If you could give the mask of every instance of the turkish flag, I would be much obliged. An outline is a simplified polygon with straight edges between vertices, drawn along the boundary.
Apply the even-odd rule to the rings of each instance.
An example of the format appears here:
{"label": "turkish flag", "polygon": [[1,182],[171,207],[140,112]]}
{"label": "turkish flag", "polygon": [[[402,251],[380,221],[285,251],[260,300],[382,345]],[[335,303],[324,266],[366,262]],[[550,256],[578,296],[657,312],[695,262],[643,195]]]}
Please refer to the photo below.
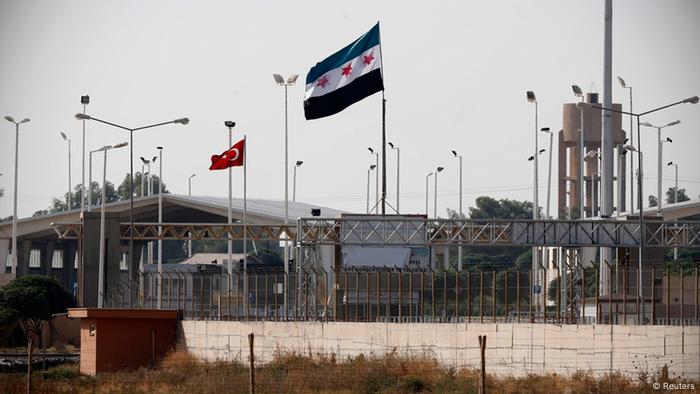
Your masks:
{"label": "turkish flag", "polygon": [[244,166],[245,143],[245,139],[243,139],[234,144],[231,148],[219,155],[212,155],[211,159],[212,165],[208,168],[211,170],[218,170],[236,166]]}

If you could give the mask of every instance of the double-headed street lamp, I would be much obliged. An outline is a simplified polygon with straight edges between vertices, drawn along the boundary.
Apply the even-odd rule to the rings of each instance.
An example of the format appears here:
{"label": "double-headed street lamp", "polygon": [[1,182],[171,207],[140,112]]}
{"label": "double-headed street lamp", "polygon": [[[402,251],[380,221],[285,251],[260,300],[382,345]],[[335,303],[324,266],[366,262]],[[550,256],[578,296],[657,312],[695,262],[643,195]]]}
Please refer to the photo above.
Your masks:
{"label": "double-headed street lamp", "polygon": [[105,194],[107,159],[107,151],[112,149],[124,147],[129,144],[125,142],[110,146],[108,145],[97,150],[104,152],[103,165],[103,178],[101,196],[100,230],[98,275],[98,308],[104,308],[105,288],[104,282],[105,274],[105,212],[106,194]]}
{"label": "double-headed street lamp", "polygon": [[[454,157],[459,159],[459,205],[458,203],[459,211],[459,220],[463,220],[463,213],[462,204],[463,200],[462,195],[463,189],[462,184],[463,178],[462,174],[463,166],[462,168],[463,160],[463,156],[458,154],[455,150],[451,150]],[[462,245],[458,246],[458,271],[461,271],[463,267],[462,258],[463,254]]]}
{"label": "double-headed street lamp", "polygon": [[666,140],[661,140],[661,129],[672,126],[680,124],[680,120],[677,120],[662,126],[656,126],[648,122],[639,123],[642,126],[649,127],[657,129],[658,152],[657,169],[657,216],[661,216],[662,202],[662,170],[663,142],[667,142],[671,143],[673,141],[669,138],[666,138]]}
{"label": "double-headed street lamp", "polygon": [[66,133],[60,132],[60,134],[63,140],[68,142],[68,186],[67,203],[67,207],[66,211],[70,211],[72,204],[71,187],[72,183],[71,178],[71,139],[67,137]]}
{"label": "double-headed street lamp", "polygon": [[392,142],[388,142],[388,146],[389,145],[391,149],[395,149],[397,152],[397,183],[396,204],[396,209],[397,215],[400,211],[400,199],[399,195],[400,187],[399,188],[400,180],[400,149],[393,144]]}
{"label": "double-headed street lamp", "polygon": [[[135,128],[130,128],[103,120],[93,117],[83,113],[79,113],[75,115],[76,119],[83,120],[92,120],[118,128],[129,132],[130,138],[129,144],[130,150],[130,178],[129,183],[130,205],[129,214],[130,218],[129,241],[129,268],[131,275],[131,280],[135,280],[135,273],[133,269],[133,229],[134,223],[133,219],[134,203],[134,194],[133,190],[134,186],[133,177],[133,132],[170,124],[179,124],[186,125],[190,122],[188,118],[181,118],[170,121],[153,124]],[[141,276],[140,281],[140,289],[142,289],[142,283],[143,279]]]}
{"label": "double-headed street lamp", "polygon": [[297,161],[296,161],[293,173],[293,202],[296,202],[296,180],[297,168],[301,166],[303,163],[304,162],[299,160]]}
{"label": "double-headed street lamp", "polygon": [[[288,224],[288,87],[295,85],[298,78],[298,74],[294,74],[290,76],[285,80],[280,74],[273,74],[273,77],[278,86],[284,86],[285,96],[285,157],[284,161],[285,177],[285,193],[284,216],[284,222],[285,228]],[[285,240],[284,257],[284,261],[285,273],[289,274],[289,253],[287,245]],[[285,292],[287,288],[285,284]],[[285,307],[286,309],[286,302]]]}
{"label": "double-headed street lamp", "polygon": [[12,249],[11,274],[15,275],[17,270],[17,206],[18,184],[18,151],[19,129],[19,125],[30,121],[30,118],[25,118],[18,122],[11,116],[5,116],[4,119],[16,125],[15,146],[15,157],[13,201],[12,231]]}
{"label": "double-headed street lamp", "polygon": [[[639,245],[639,259],[638,266],[639,276],[638,283],[642,284],[642,261],[644,238],[644,222],[642,204],[642,157],[641,150],[631,145],[624,145],[623,148],[631,151],[635,151],[639,152],[638,163],[638,195],[640,236]],[[640,119],[641,117],[676,105],[688,103],[693,104],[697,104],[700,100],[699,96],[694,96],[672,103],[650,110],[640,113],[634,113],[596,105],[585,104],[593,108],[624,114],[636,117],[637,121],[637,130],[638,142],[640,142],[640,128],[641,124]],[[643,286],[640,284],[639,289],[640,298],[642,299],[641,309],[639,312],[639,321],[641,324],[644,314],[644,301],[642,295]]]}
{"label": "double-headed street lamp", "polygon": [[[158,156],[153,156],[150,160],[140,157],[140,159],[147,169],[147,175],[148,173],[147,182],[147,193],[144,193],[143,186],[144,188],[144,177],[142,173],[142,180],[141,185],[142,189],[141,191],[142,196],[144,195],[151,196],[153,193],[153,178],[151,169],[150,164],[156,162]],[[147,246],[147,260],[148,264],[152,264],[153,260],[153,243],[148,241]]]}

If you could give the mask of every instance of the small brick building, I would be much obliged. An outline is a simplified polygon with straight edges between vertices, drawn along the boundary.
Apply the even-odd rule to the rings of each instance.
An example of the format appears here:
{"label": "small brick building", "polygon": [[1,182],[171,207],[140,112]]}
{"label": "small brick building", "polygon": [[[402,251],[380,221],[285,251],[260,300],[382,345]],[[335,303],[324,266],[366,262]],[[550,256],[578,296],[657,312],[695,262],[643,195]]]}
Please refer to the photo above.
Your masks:
{"label": "small brick building", "polygon": [[176,341],[178,311],[170,310],[124,309],[73,308],[68,311],[68,317],[81,319],[80,328],[80,372],[89,375],[94,375],[101,372],[135,369],[139,367],[154,365],[170,350],[174,348]]}

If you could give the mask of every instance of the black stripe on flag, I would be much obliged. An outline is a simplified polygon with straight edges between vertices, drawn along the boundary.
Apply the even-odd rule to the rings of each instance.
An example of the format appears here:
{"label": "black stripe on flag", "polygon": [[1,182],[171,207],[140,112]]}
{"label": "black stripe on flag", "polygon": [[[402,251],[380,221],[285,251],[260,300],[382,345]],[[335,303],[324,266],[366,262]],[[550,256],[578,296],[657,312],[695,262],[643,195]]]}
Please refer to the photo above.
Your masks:
{"label": "black stripe on flag", "polygon": [[317,119],[335,114],[355,103],[375,93],[383,90],[383,82],[381,72],[379,68],[357,78],[349,84],[330,93],[320,96],[310,98],[304,101],[304,113],[307,120]]}

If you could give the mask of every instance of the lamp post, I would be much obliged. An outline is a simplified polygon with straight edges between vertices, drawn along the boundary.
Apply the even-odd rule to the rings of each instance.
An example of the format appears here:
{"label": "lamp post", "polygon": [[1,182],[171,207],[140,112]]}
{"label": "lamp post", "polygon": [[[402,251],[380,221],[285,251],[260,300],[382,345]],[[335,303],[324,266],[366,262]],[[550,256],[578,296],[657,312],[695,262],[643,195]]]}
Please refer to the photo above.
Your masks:
{"label": "lamp post", "polygon": [[[83,119],[82,124],[82,139],[81,168],[82,166],[81,175],[81,216],[84,211],[86,203],[86,199],[85,176],[85,151],[86,147],[85,140],[85,122]],[[83,113],[86,113],[86,107],[90,100],[89,95],[82,95],[81,98],[81,103],[83,106]],[[79,253],[82,260],[83,253]],[[88,192],[90,188],[88,185]]]}
{"label": "lamp post", "polygon": [[[188,179],[188,196],[190,196],[191,198],[192,192],[192,178],[196,176],[196,174],[191,174]],[[188,258],[192,256],[192,240],[188,238]],[[191,237],[191,233],[190,231],[190,235]]]}
{"label": "lamp post", "polygon": [[425,198],[425,211],[426,219],[429,218],[428,203],[429,205],[429,177],[433,175],[432,171],[426,175],[426,184],[425,191],[426,189]]}
{"label": "lamp post", "polygon": [[[375,174],[375,204],[373,208],[375,214],[378,213],[379,193],[379,169]],[[372,147],[368,147],[369,152],[374,155],[375,155],[376,159],[376,167],[379,168],[379,153],[374,151]]]}
{"label": "lamp post", "polygon": [[68,191],[66,199],[67,201],[67,207],[66,211],[70,211],[72,204],[71,187],[72,183],[71,176],[71,139],[67,137],[66,133],[60,132],[60,134],[63,140],[68,142]]}
{"label": "lamp post", "polygon": [[[89,211],[91,210],[92,202],[91,186],[92,180],[92,155],[95,153],[99,152],[103,149],[101,148],[97,148],[99,149],[91,150],[89,153],[89,171],[87,192],[88,194],[87,206],[87,210]],[[143,178],[143,169],[142,171],[142,180]],[[142,190],[143,192],[143,187]]]}
{"label": "lamp post", "polygon": [[667,142],[671,143],[673,141],[669,138],[666,138],[666,140],[661,140],[661,130],[664,128],[680,124],[680,120],[676,120],[667,124],[663,126],[656,126],[651,124],[647,122],[640,123],[640,126],[655,128],[657,129],[658,154],[657,161],[657,216],[661,216],[662,204],[662,180],[663,142]]}
{"label": "lamp post", "polygon": [[[156,155],[150,160],[148,160],[143,157],[140,157],[141,161],[146,165],[148,177],[147,178],[147,195],[150,196],[153,194],[152,185],[152,178],[153,180],[150,164],[155,162],[157,159]],[[153,242],[147,242],[147,260],[148,264],[153,264]],[[142,195],[143,193],[143,174],[142,176]]]}
{"label": "lamp post", "polygon": [[372,164],[373,165],[370,165],[367,171],[367,190],[366,209],[366,213],[369,214],[370,208],[370,172],[376,168],[376,165]]}
{"label": "lamp post", "polygon": [[303,161],[298,161],[300,160],[296,161],[293,174],[293,201],[296,202],[296,180],[297,168],[301,166],[303,163]]}
{"label": "lamp post", "polygon": [[540,130],[541,132],[549,134],[549,155],[548,174],[547,193],[546,214],[546,218],[550,218],[550,210],[551,188],[551,175],[552,171],[553,137],[553,132],[551,132],[549,127],[545,127]]}
{"label": "lamp post", "polygon": [[584,100],[584,95],[582,89],[577,85],[572,85],[572,89],[574,93],[574,95],[580,99],[582,103]]}
{"label": "lamp post", "polygon": [[[130,205],[129,214],[130,218],[129,239],[129,270],[131,274],[131,280],[135,280],[135,273],[133,269],[133,229],[134,223],[133,219],[134,203],[134,194],[133,190],[134,186],[133,181],[133,132],[142,130],[170,124],[181,124],[186,125],[190,122],[188,118],[181,118],[165,122],[157,123],[134,128],[130,128],[90,116],[84,113],[79,113],[75,115],[76,119],[83,120],[91,120],[124,130],[129,132],[130,138],[129,144],[130,150],[130,176],[129,183]],[[139,289],[142,296],[143,290],[143,279],[141,276],[139,283]]]}
{"label": "lamp post", "polygon": [[[674,166],[675,168],[675,178],[674,197],[674,204],[678,202],[678,164],[671,161],[666,165],[670,166]],[[674,262],[677,262],[678,256],[678,248],[674,246]]]}
{"label": "lamp post", "polygon": [[[538,104],[535,93],[532,91],[527,91],[526,94],[527,101],[534,104],[535,109],[534,118],[534,151],[533,155],[534,163],[534,169],[533,176],[534,174],[533,203],[533,220],[537,220],[539,216],[538,187],[538,119]],[[537,246],[532,248],[532,269],[536,279],[537,283],[539,283],[538,251]]]}
{"label": "lamp post", "polygon": [[638,322],[641,324],[644,314],[644,309],[643,287],[642,281],[643,277],[642,272],[642,259],[644,238],[643,217],[643,204],[642,200],[643,192],[643,153],[635,147],[631,145],[623,145],[623,149],[628,151],[637,152],[639,156],[637,176],[638,197],[639,213],[640,239],[638,250],[639,259],[638,264],[638,283],[642,284],[637,286],[638,288],[638,295],[642,302],[641,309],[638,313]]}
{"label": "lamp post", "polygon": [[[638,190],[639,220],[640,233],[639,250],[639,262],[638,266],[639,276],[639,283],[642,283],[642,261],[644,238],[644,224],[642,204],[642,154],[640,149],[635,148],[631,145],[624,145],[623,148],[631,151],[635,151],[639,152],[638,165]],[[613,112],[630,115],[636,117],[637,121],[637,128],[638,142],[640,139],[640,117],[677,105],[688,103],[693,104],[697,104],[700,99],[697,95],[672,103],[650,110],[640,113],[635,113],[623,111],[611,108],[607,108],[597,105],[589,105],[594,108],[599,109],[604,109]],[[644,301],[642,302],[639,319],[640,323],[644,314]],[[643,286],[638,286],[640,295],[643,301],[642,292]]]}
{"label": "lamp post", "polygon": [[[463,156],[458,154],[455,150],[451,150],[454,157],[459,159],[459,205],[458,203],[459,211],[459,219],[462,220],[463,218],[463,211],[462,207],[463,199],[463,186],[462,188],[463,178],[462,172],[463,170]],[[458,271],[462,271],[463,267],[462,256],[463,258],[463,251],[461,243],[458,247]]]}
{"label": "lamp post", "polygon": [[19,129],[19,125],[30,121],[30,118],[25,118],[18,122],[11,116],[5,116],[4,119],[14,124],[15,124],[15,160],[14,177],[13,200],[12,232],[12,245],[11,274],[16,276],[17,270],[17,212],[18,178],[18,151]]}
{"label": "lamp post", "polygon": [[[629,113],[633,113],[633,103],[632,86],[628,86],[623,78],[617,75],[617,80],[623,89],[629,89]],[[633,182],[630,182],[630,206],[629,213],[634,212],[634,187]],[[634,146],[633,119],[633,115],[630,115],[630,130],[629,128],[630,136],[630,145]],[[630,155],[630,180],[634,179],[633,161]],[[641,141],[638,134],[638,139],[637,146],[640,147]]]}
{"label": "lamp post", "polygon": [[[285,158],[284,162],[285,176],[285,194],[284,217],[284,222],[285,228],[288,224],[288,87],[294,85],[298,77],[298,74],[294,74],[290,76],[285,80],[280,74],[273,74],[273,77],[278,86],[284,86],[285,96]],[[289,274],[289,252],[287,244],[285,240],[284,255],[284,261],[285,273]],[[285,285],[285,291],[287,289]],[[286,309],[286,302],[285,307]]]}
{"label": "lamp post", "polygon": [[391,149],[395,149],[397,152],[397,183],[396,204],[396,209],[397,215],[400,211],[400,198],[399,194],[400,190],[400,149],[393,144],[392,142],[388,142],[388,146],[389,145]]}
{"label": "lamp post", "polygon": [[157,148],[159,152],[159,169],[158,192],[158,223],[159,221],[158,231],[159,237],[157,246],[158,248],[158,261],[157,259],[158,267],[158,309],[162,309],[162,256],[163,252],[162,245],[162,224],[163,220],[162,215],[162,192],[163,178],[162,174],[163,164],[162,157],[163,147],[159,145]]}
{"label": "lamp post", "polygon": [[113,149],[119,148],[129,145],[125,142],[110,146],[108,145],[103,147],[98,150],[104,152],[103,163],[103,178],[101,196],[100,230],[99,254],[98,277],[98,308],[104,308],[105,288],[104,280],[105,278],[105,206],[106,194],[105,194],[107,159],[107,151]]}
{"label": "lamp post", "polygon": [[438,173],[442,172],[445,168],[443,167],[438,166],[436,169],[434,181],[434,218],[436,219],[438,218],[437,209],[437,183]]}

